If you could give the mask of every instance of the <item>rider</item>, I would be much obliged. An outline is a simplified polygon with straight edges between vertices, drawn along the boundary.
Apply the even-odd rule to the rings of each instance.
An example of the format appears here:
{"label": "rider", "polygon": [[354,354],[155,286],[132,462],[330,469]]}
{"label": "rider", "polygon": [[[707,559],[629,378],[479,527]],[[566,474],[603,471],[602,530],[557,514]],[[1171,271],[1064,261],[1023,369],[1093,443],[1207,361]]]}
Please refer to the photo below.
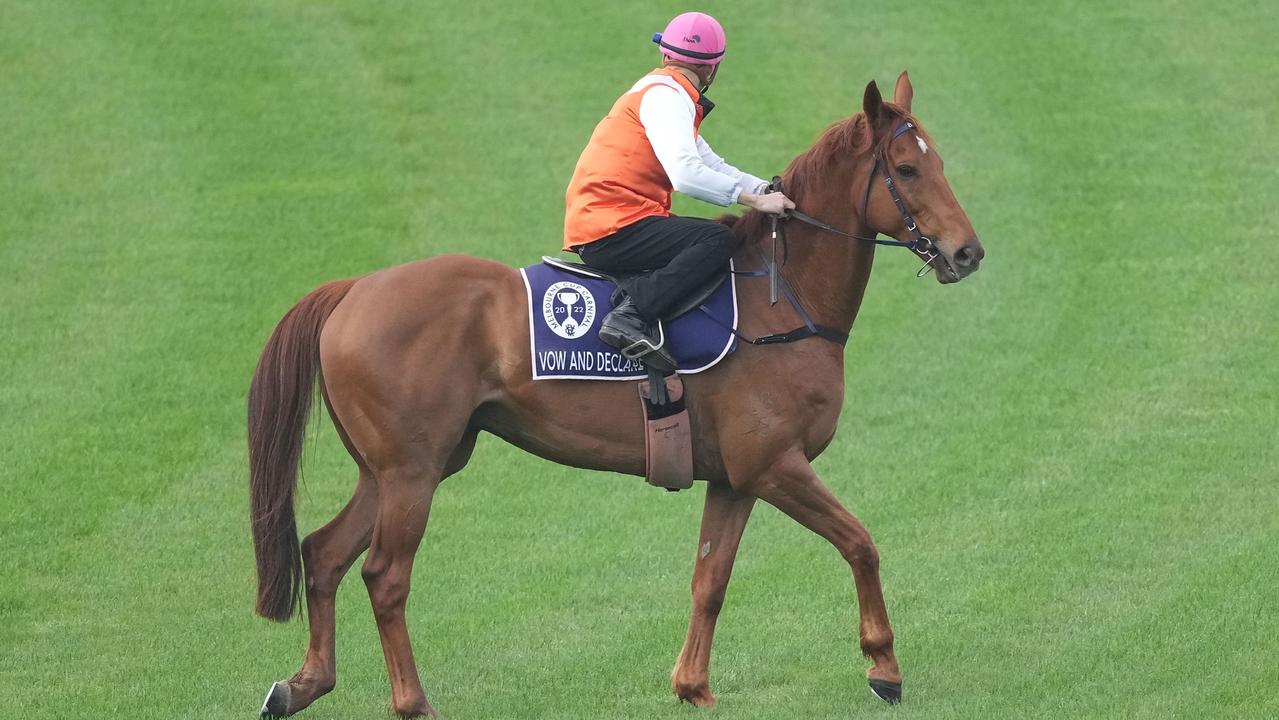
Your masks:
{"label": "rider", "polygon": [[707,219],[675,217],[670,212],[672,190],[721,206],[737,203],[768,213],[782,213],[795,205],[781,193],[766,193],[768,182],[731,166],[713,152],[698,130],[714,105],[704,94],[714,80],[725,49],[725,35],[720,23],[706,13],[690,12],[674,17],[663,32],[652,37],[663,53],[662,67],[649,72],[616,101],[608,114],[596,127],[577,164],[566,193],[565,250],[576,252],[586,265],[605,271],[650,271],[624,284],[627,296],[601,323],[600,338],[614,348],[649,348],[644,360],[665,371],[674,370],[674,361],[659,340],[654,326],[673,305],[726,265],[736,249],[736,240],[727,225]]}

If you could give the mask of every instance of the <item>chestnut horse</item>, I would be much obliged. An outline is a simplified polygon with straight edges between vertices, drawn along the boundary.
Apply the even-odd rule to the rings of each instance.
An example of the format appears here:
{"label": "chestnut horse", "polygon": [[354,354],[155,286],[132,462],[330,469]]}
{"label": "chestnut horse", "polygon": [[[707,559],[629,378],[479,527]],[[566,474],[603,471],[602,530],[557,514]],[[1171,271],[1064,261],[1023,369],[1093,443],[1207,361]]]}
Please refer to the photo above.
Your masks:
{"label": "chestnut horse", "polygon": [[[258,569],[257,613],[279,622],[291,618],[304,588],[310,643],[300,672],[270,688],[263,715],[289,715],[305,708],[335,686],[335,590],[352,563],[367,548],[363,571],[390,676],[393,710],[402,717],[437,716],[420,684],[404,616],[414,559],[439,483],[466,466],[479,432],[486,431],[538,456],[564,465],[644,476],[644,416],[633,383],[532,380],[526,292],[517,270],[490,261],[446,255],[322,285],[286,313],[264,349],[248,395],[253,535]],[[692,610],[687,636],[671,676],[675,696],[698,706],[714,706],[708,672],[713,633],[743,531],[757,498],[771,504],[834,545],[851,567],[860,615],[860,648],[872,663],[866,675],[875,694],[890,703],[900,700],[901,677],[880,582],[877,551],[866,528],[827,489],[809,464],[833,439],[842,403],[845,372],[842,344],[815,337],[783,345],[746,345],[713,369],[683,378],[693,437],[696,477],[708,483],[692,581]],[[906,206],[935,246],[938,282],[954,283],[977,269],[984,252],[943,174],[943,163],[910,112],[913,87],[902,72],[890,104],[872,81],[866,88],[861,112],[830,127],[813,147],[792,162],[784,175],[786,191],[800,208],[848,233],[908,237]],[[789,258],[782,272],[815,322],[848,333],[857,315],[871,270],[874,245],[814,226],[791,223]],[[333,519],[298,543],[293,497],[304,432],[316,379],[330,416],[359,471],[352,499]],[[784,303],[770,306],[766,281],[739,282],[740,331],[747,337],[788,330],[800,323],[798,312]],[[769,218],[753,211],[731,223],[740,243],[736,267],[759,269]],[[882,175],[894,178],[904,206],[897,207]]]}

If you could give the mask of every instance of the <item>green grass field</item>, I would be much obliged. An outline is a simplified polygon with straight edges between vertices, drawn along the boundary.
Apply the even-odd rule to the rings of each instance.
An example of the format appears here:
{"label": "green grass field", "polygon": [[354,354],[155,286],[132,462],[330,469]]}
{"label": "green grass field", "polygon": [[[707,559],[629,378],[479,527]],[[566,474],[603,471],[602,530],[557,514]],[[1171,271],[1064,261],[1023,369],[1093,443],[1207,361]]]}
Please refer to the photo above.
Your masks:
{"label": "green grass field", "polygon": [[[729,56],[712,95],[721,107],[703,129],[717,150],[744,169],[771,176],[833,121],[857,110],[864,84],[911,70],[916,111],[940,146],[950,180],[989,252],[981,272],[954,288],[918,280],[905,253],[882,252],[848,352],[847,403],[839,434],[816,468],[876,537],[905,680],[906,704],[892,709],[870,698],[855,645],[855,599],[849,572],[836,551],[768,506],[756,510],[739,555],[710,670],[721,707],[709,713],[676,703],[667,678],[683,639],[702,490],[666,495],[636,479],[562,469],[484,437],[469,469],[442,487],[416,567],[409,622],[428,696],[448,718],[698,718],[1279,717],[1279,453],[1276,449],[1279,178],[1279,11],[1269,2],[927,2],[708,3],[729,30]],[[294,673],[305,651],[305,624],[274,625],[253,616],[254,568],[248,529],[244,409],[248,380],[266,338],[283,312],[316,284],[443,252],[466,252],[520,265],[559,248],[563,190],[592,127],[620,91],[656,62],[647,37],[685,4],[228,0],[224,2],[0,0],[0,716],[7,718],[253,718],[269,683]],[[301,718],[385,717],[390,688],[366,593],[354,572],[338,596],[339,687]],[[349,497],[355,471],[327,421],[312,436],[298,512],[305,532],[326,521]],[[683,213],[716,211],[685,201]]]}

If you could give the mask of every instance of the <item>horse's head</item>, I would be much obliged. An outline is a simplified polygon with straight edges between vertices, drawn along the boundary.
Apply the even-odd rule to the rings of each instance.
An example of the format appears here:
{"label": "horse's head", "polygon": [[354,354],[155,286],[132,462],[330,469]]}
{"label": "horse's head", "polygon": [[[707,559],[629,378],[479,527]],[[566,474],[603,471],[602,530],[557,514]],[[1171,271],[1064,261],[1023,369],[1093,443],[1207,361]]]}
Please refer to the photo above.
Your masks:
{"label": "horse's head", "polygon": [[[909,242],[923,237],[935,247],[938,256],[932,263],[942,284],[956,282],[977,270],[984,255],[984,251],[966,214],[955,197],[944,174],[942,159],[911,112],[913,88],[906,72],[897,79],[892,103],[884,102],[876,83],[872,80],[866,88],[862,104],[867,126],[872,134],[872,164],[866,186],[854,186],[864,194],[854,200],[863,207],[863,220],[870,229]],[[927,258],[927,241],[916,245],[916,252]],[[908,226],[912,217],[917,230]]]}

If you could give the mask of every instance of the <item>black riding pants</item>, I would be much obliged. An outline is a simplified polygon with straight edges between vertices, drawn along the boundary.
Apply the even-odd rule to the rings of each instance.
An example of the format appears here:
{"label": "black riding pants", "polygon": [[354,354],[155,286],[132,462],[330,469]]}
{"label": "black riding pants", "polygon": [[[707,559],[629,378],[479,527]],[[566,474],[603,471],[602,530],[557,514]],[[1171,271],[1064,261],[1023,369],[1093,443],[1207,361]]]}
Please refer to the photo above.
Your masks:
{"label": "black riding pants", "polygon": [[622,283],[622,288],[631,298],[642,316],[650,323],[663,318],[665,313],[715,273],[723,271],[736,248],[738,242],[727,225],[708,219],[670,216],[644,218],[604,238],[576,249],[585,265],[604,271],[646,272]]}

